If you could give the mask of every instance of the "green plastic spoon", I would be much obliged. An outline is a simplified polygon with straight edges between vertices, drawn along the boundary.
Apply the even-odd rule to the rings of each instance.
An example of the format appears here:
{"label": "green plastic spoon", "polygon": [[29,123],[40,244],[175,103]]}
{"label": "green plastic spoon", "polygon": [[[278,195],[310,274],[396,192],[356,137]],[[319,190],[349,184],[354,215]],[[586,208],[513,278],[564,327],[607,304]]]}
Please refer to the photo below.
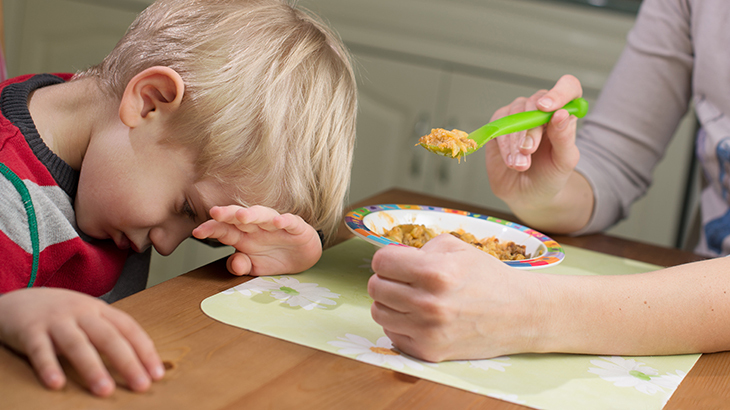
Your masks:
{"label": "green plastic spoon", "polygon": [[[554,112],[545,112],[537,110],[518,113],[506,116],[491,122],[468,134],[468,138],[476,142],[476,148],[470,148],[465,151],[460,152],[454,156],[451,149],[447,147],[443,148],[433,145],[422,143],[419,144],[426,149],[437,154],[459,159],[478,150],[488,141],[499,136],[531,129],[545,124],[549,122]],[[571,101],[562,108],[567,110],[570,114],[580,118],[584,117],[588,110],[588,102],[582,98],[578,98]]]}

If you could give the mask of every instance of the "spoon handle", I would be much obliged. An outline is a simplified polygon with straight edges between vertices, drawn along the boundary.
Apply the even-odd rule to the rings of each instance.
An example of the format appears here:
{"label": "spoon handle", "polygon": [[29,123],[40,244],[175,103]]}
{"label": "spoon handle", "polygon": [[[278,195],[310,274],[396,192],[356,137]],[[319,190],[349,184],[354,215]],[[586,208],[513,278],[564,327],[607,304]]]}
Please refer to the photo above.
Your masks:
{"label": "spoon handle", "polygon": [[[534,110],[509,115],[491,122],[483,126],[469,134],[469,138],[473,139],[480,147],[488,141],[496,137],[537,127],[545,124],[549,122],[555,112],[546,112]],[[588,109],[588,102],[582,98],[577,98],[566,104],[562,109],[566,109],[570,114],[580,118],[584,117]]]}

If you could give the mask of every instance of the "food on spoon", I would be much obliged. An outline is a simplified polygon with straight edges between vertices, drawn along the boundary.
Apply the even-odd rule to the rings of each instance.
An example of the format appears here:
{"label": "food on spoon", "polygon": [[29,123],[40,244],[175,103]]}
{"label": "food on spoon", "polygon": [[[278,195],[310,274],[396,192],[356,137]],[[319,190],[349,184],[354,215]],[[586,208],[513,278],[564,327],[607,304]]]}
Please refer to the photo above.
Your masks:
{"label": "food on spoon", "polygon": [[473,140],[469,138],[466,132],[456,129],[450,131],[440,128],[431,129],[431,133],[423,136],[419,138],[419,144],[432,151],[441,153],[448,156],[449,155],[454,158],[460,158],[469,151],[477,148],[477,143]]}
{"label": "food on spoon", "polygon": [[[462,228],[448,233],[494,256],[503,261],[509,261],[529,259],[531,256],[526,253],[526,247],[510,241],[501,242],[494,236],[482,239],[477,239],[473,234],[465,232]],[[385,231],[384,236],[394,241],[407,245],[419,248],[423,246],[428,241],[442,233],[420,224],[402,224],[394,226],[392,229]]]}

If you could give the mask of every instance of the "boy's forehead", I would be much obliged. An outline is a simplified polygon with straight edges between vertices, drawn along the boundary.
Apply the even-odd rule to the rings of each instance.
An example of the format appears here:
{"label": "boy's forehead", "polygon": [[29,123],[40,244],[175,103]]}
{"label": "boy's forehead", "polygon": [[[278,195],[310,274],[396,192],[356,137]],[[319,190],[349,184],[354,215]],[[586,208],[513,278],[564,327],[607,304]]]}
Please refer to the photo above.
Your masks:
{"label": "boy's forehead", "polygon": [[210,179],[205,179],[195,184],[194,188],[197,193],[199,203],[204,209],[206,219],[211,219],[209,212],[211,207],[216,206],[224,206],[238,204],[234,197],[234,191],[233,187],[227,185]]}

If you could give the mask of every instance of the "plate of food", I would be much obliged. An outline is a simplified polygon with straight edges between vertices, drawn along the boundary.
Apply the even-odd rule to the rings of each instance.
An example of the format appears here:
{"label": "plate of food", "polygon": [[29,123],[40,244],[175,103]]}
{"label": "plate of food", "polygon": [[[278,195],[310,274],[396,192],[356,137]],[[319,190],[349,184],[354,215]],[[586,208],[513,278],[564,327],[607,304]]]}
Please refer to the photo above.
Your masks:
{"label": "plate of food", "polygon": [[356,235],[379,247],[391,244],[406,246],[420,247],[433,237],[443,233],[449,233],[498,258],[510,266],[522,269],[536,269],[556,265],[564,259],[565,255],[561,246],[555,241],[542,233],[516,223],[485,215],[459,210],[432,206],[396,204],[381,204],[367,206],[352,210],[345,215],[346,227]]}

